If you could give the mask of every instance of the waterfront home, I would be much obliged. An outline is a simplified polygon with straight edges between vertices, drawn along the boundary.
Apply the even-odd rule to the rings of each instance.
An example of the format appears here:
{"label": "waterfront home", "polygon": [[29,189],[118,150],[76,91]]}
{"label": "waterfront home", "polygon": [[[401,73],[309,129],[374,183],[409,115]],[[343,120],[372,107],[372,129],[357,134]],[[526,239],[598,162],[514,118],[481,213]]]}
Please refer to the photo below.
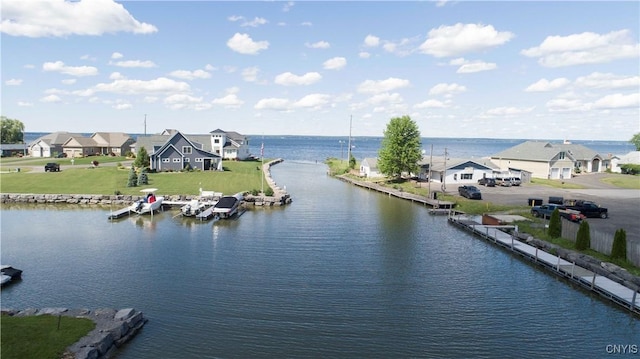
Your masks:
{"label": "waterfront home", "polygon": [[516,168],[530,172],[532,177],[556,179],[571,178],[572,173],[581,173],[602,172],[610,165],[608,160],[603,159],[597,152],[579,144],[573,144],[566,141],[562,143],[554,143],[543,141],[526,141],[520,144],[500,152],[491,156],[491,161],[501,169]]}
{"label": "waterfront home", "polygon": [[131,150],[131,146],[134,142],[133,138],[125,133],[117,132],[97,132],[88,137],[78,133],[60,132],[55,132],[38,138],[30,146],[29,151],[32,157],[53,157],[64,153],[68,157],[80,157],[96,155],[109,155],[111,154],[119,156],[124,155]]}
{"label": "waterfront home", "polygon": [[204,149],[202,144],[191,140],[177,130],[167,139],[165,143],[157,148],[152,145],[153,152],[149,151],[150,161],[150,169],[158,171],[177,171],[189,168],[204,170],[222,170],[222,160],[220,156]]}
{"label": "waterfront home", "polygon": [[29,152],[32,157],[53,157],[63,152],[63,144],[68,141],[72,137],[82,137],[82,134],[62,131],[58,131],[40,137],[34,141],[29,146]]}
{"label": "waterfront home", "polygon": [[624,155],[619,156],[613,155],[610,156],[611,171],[617,173],[621,173],[622,171],[621,166],[627,164],[640,165],[640,151],[632,151]]}
{"label": "waterfront home", "polygon": [[360,170],[360,176],[368,178],[380,178],[385,176],[379,171],[377,162],[378,162],[377,158],[365,158],[361,161]]}
{"label": "waterfront home", "polygon": [[420,171],[418,177],[422,179],[427,179],[431,176],[430,181],[454,185],[475,184],[480,179],[486,177],[493,178],[495,173],[500,169],[488,159],[447,158],[443,156],[435,156],[431,157],[425,156],[419,163]]}

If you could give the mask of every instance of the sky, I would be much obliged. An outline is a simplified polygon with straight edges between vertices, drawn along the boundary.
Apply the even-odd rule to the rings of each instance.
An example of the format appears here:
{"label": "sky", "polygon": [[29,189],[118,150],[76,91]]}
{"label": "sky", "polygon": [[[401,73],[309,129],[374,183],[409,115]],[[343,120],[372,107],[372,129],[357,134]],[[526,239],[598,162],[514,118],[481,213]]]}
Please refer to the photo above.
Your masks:
{"label": "sky", "polygon": [[594,140],[627,140],[640,131],[640,2],[538,1],[529,2],[437,1],[294,1],[221,1],[1,0],[1,115],[24,122],[26,132],[92,132],[158,133],[169,128],[192,134],[203,134],[218,129],[254,135],[382,136],[391,118],[408,115],[415,121],[423,137]]}

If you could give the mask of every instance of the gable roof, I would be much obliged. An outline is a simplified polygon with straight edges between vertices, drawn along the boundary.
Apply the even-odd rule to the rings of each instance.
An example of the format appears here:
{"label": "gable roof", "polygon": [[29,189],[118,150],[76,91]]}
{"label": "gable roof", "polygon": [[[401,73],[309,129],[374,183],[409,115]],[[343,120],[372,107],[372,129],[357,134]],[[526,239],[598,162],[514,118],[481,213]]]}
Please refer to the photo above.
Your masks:
{"label": "gable roof", "polygon": [[361,163],[366,163],[370,169],[377,169],[378,167],[378,159],[376,158],[364,158]]}
{"label": "gable roof", "polygon": [[437,172],[441,172],[445,170],[445,163],[446,161],[446,170],[453,169],[461,166],[468,167],[484,168],[488,170],[498,170],[499,168],[492,162],[490,160],[485,158],[481,159],[455,158],[448,158],[445,160],[444,156],[434,156],[430,159],[429,157],[423,157],[419,164],[421,166],[428,168],[431,163],[431,170]]}
{"label": "gable roof", "polygon": [[618,163],[623,164],[640,164],[640,151],[632,151],[628,153],[619,157],[619,159]]}
{"label": "gable roof", "polygon": [[90,137],[95,140],[98,145],[103,146],[115,147],[119,147],[123,145],[129,141],[133,141],[132,137],[127,134],[120,132],[96,132]]}
{"label": "gable roof", "polygon": [[555,144],[545,141],[526,141],[522,143],[495,154],[490,157],[494,159],[507,159],[531,161],[547,162],[551,160],[561,152],[565,152],[571,158],[577,160],[591,160],[599,156],[597,152],[579,144],[575,144],[565,143]]}
{"label": "gable roof", "polygon": [[69,138],[74,137],[82,137],[82,134],[78,133],[72,133],[64,131],[58,131],[40,137],[32,142],[30,145],[31,147],[40,141],[42,141],[48,145],[63,145]]}
{"label": "gable roof", "polygon": [[190,144],[195,151],[206,156],[215,158],[220,156],[209,151],[203,150],[201,145],[193,142],[185,135],[178,131],[171,136],[167,139],[162,146],[152,153],[150,155],[154,156],[158,156],[162,154],[167,148],[172,147],[178,152],[181,153],[172,143],[174,138],[178,136],[182,137],[186,141]]}
{"label": "gable roof", "polygon": [[97,145],[96,141],[92,138],[90,138],[79,136],[73,136],[75,137],[71,137],[63,144],[63,148],[71,145],[75,142],[76,143],[81,147],[96,147]]}

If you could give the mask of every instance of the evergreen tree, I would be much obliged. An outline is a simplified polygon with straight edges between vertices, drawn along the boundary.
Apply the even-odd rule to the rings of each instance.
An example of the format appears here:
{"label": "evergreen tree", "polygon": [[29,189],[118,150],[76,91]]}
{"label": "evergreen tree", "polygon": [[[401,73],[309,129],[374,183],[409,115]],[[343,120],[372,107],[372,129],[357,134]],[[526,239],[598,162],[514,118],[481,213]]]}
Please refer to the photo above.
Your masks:
{"label": "evergreen tree", "polygon": [[387,125],[379,154],[378,165],[381,173],[391,177],[399,178],[403,172],[417,172],[418,164],[422,157],[421,146],[421,136],[416,123],[407,115],[402,117],[392,118]]}
{"label": "evergreen tree", "polygon": [[137,185],[137,176],[134,167],[132,166],[130,170],[128,180],[127,187],[136,187]]}
{"label": "evergreen tree", "polygon": [[556,208],[552,213],[550,217],[548,232],[548,235],[552,238],[558,238],[561,236],[562,230],[561,218],[560,217],[559,210]]}
{"label": "evergreen tree", "polygon": [[612,246],[611,253],[611,258],[615,259],[619,259],[626,260],[627,258],[627,249],[626,236],[626,232],[623,228],[616,230]]}
{"label": "evergreen tree", "polygon": [[584,250],[590,248],[590,231],[588,221],[582,221],[578,230],[575,245],[576,250]]}
{"label": "evergreen tree", "polygon": [[149,167],[150,163],[150,158],[145,148],[146,147],[140,147],[140,149],[138,149],[135,161],[133,163],[134,166],[138,168],[142,168]]}
{"label": "evergreen tree", "polygon": [[137,179],[137,182],[138,186],[147,185],[148,185],[148,178],[147,174],[145,170],[142,170],[140,174]]}

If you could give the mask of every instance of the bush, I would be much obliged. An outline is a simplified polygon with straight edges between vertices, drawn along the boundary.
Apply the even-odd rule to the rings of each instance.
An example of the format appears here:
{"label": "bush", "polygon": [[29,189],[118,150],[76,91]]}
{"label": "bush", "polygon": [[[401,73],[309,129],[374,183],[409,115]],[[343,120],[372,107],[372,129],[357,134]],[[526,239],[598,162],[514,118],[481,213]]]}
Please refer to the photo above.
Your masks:
{"label": "bush", "polygon": [[562,226],[559,211],[558,209],[555,209],[552,213],[550,218],[548,231],[548,235],[552,238],[558,238],[561,236],[562,230]]}
{"label": "bush", "polygon": [[131,167],[128,179],[127,186],[128,187],[136,187],[137,185],[137,176],[134,168],[132,167]]}
{"label": "bush", "polygon": [[142,171],[138,177],[137,179],[137,183],[139,186],[144,185],[148,185],[148,177],[146,173],[147,172]]}
{"label": "bush", "polygon": [[95,160],[91,162],[94,167],[97,167],[99,164],[99,162]]}
{"label": "bush", "polygon": [[265,190],[265,196],[273,196],[274,194],[273,188],[269,187]]}
{"label": "bush", "polygon": [[627,174],[636,175],[640,173],[640,165],[636,164],[624,164],[620,166],[622,174]]}
{"label": "bush", "polygon": [[252,194],[250,195],[256,196],[260,193],[257,189],[252,189],[250,193]]}
{"label": "bush", "polygon": [[588,221],[582,221],[579,227],[576,238],[575,247],[578,250],[585,250],[590,248],[590,231]]}
{"label": "bush", "polygon": [[618,259],[627,260],[626,246],[627,248],[626,241],[626,232],[623,228],[616,230],[615,235],[614,233],[614,238],[611,251],[611,259]]}

